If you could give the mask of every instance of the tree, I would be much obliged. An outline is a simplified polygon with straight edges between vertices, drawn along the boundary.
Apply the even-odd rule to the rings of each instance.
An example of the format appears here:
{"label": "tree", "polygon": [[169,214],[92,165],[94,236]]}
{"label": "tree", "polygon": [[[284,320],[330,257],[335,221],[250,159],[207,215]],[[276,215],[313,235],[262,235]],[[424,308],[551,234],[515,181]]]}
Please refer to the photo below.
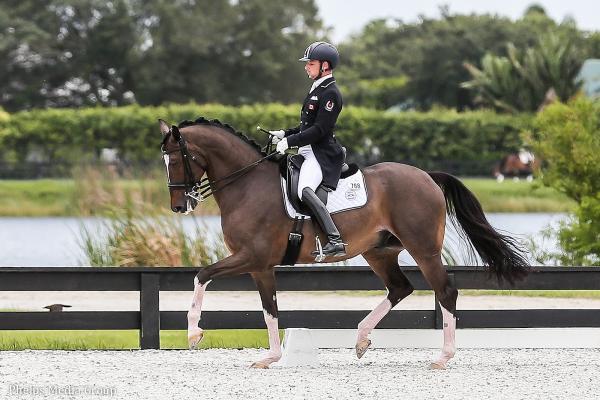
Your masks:
{"label": "tree", "polygon": [[519,109],[528,108],[531,103],[531,99],[519,91],[521,83],[517,76],[509,58],[494,56],[488,53],[482,58],[481,65],[481,70],[469,63],[465,63],[465,67],[472,76],[472,80],[462,84],[462,87],[473,90],[477,92],[476,103],[483,104],[497,110],[509,112],[515,112]]}
{"label": "tree", "polygon": [[[74,107],[88,105],[118,105],[136,102],[143,104],[159,104],[165,102],[218,102],[228,104],[244,104],[258,102],[296,102],[304,96],[309,83],[297,60],[311,41],[327,39],[327,30],[323,28],[314,0],[232,0],[228,1],[192,0],[2,0],[0,7],[0,105],[10,111],[40,107]],[[508,58],[506,43],[511,41],[518,50],[536,46],[538,38],[552,32],[568,38],[582,59],[597,54],[600,47],[598,35],[579,31],[572,21],[554,22],[540,7],[531,6],[520,20],[514,21],[494,15],[457,15],[443,7],[441,19],[422,18],[415,23],[405,23],[400,20],[375,20],[368,24],[361,33],[340,44],[341,62],[336,74],[347,95],[348,104],[365,105],[386,108],[395,104],[414,104],[417,108],[426,109],[439,105],[461,109],[474,106],[471,92],[459,86],[471,76],[462,64],[467,62],[480,69],[482,59],[486,53]]]}
{"label": "tree", "polygon": [[6,0],[0,7],[1,26],[6,26],[4,36],[0,37],[0,54],[6,61],[0,84],[4,94],[1,104],[10,110],[38,107],[75,106],[100,104],[105,105],[119,105],[131,102],[131,76],[129,72],[131,50],[137,43],[135,18],[127,0],[117,0],[106,2],[101,0],[25,1]]}
{"label": "tree", "polygon": [[166,101],[177,102],[195,101],[200,102],[218,102],[228,104],[240,104],[256,102],[283,102],[300,101],[307,86],[306,77],[297,61],[308,44],[323,34],[321,21],[317,17],[317,9],[313,0],[287,0],[276,2],[261,0],[241,0],[237,2],[216,2],[208,0],[200,0],[185,2],[174,2],[163,0],[153,0],[146,3],[144,10],[148,47],[143,50],[138,71],[140,77],[136,85],[136,95],[141,104],[158,104]]}
{"label": "tree", "polygon": [[460,85],[470,79],[469,71],[462,66],[465,62],[481,70],[483,57],[488,53],[501,57],[509,57],[507,43],[513,43],[515,48],[524,49],[537,46],[539,39],[552,33],[568,39],[582,61],[599,47],[590,43],[594,40],[593,36],[579,31],[572,21],[565,21],[559,24],[546,15],[541,7],[531,6],[522,18],[515,21],[495,15],[467,15],[451,14],[447,8],[442,8],[441,19],[422,18],[416,23],[405,23],[400,20],[377,20],[370,23],[358,34],[343,43],[340,47],[343,62],[338,73],[340,82],[353,82],[365,80],[406,76],[408,80],[406,86],[400,93],[402,102],[408,101],[420,109],[427,109],[436,104],[461,109],[475,106],[472,99],[475,95]]}
{"label": "tree", "polygon": [[45,12],[51,1],[40,1],[37,5],[32,2],[21,2],[17,0],[8,0],[0,3],[0,57],[2,61],[0,65],[0,105],[10,111],[25,108],[43,106],[45,102],[45,88],[43,84],[51,77],[60,80],[61,68],[64,64],[60,58],[60,52],[52,46],[52,38],[48,31],[58,29],[59,21]]}
{"label": "tree", "polygon": [[534,3],[527,7],[526,11],[524,13],[524,18],[541,16],[543,17],[547,16],[547,14],[544,8],[539,4]]}
{"label": "tree", "polygon": [[318,16],[314,0],[250,0],[228,1],[192,0],[171,1],[166,0],[6,0],[0,3],[0,78],[0,105],[10,111],[40,107],[68,107],[90,105],[120,105],[129,103],[158,104],[165,102],[219,102],[229,104],[240,104],[258,102],[298,102],[309,84],[297,60],[310,42],[325,38],[326,33]]}
{"label": "tree", "polygon": [[361,106],[379,109],[387,109],[402,102],[406,96],[406,88],[408,80],[406,76],[394,76],[376,79],[360,79],[347,82],[343,81],[340,85],[346,103],[356,105],[360,104]]}
{"label": "tree", "polygon": [[555,34],[550,34],[540,38],[537,47],[519,50],[511,43],[507,44],[508,57],[497,56],[487,53],[481,61],[482,69],[466,62],[465,67],[472,76],[471,80],[463,83],[462,87],[472,90],[477,94],[476,101],[485,106],[508,112],[524,112],[536,111],[540,106],[549,90],[553,90],[559,99],[565,101],[575,94],[581,87],[581,82],[575,81],[582,64],[582,60],[569,38],[563,38]]}
{"label": "tree", "polygon": [[558,232],[558,237],[562,252],[553,256],[566,265],[597,265],[600,261],[600,164],[597,159],[600,152],[600,103],[579,96],[568,103],[556,103],[543,110],[536,118],[534,130],[528,133],[527,140],[534,150],[544,161],[547,166],[541,171],[544,184],[555,188],[576,201],[577,206],[571,219],[563,223]]}

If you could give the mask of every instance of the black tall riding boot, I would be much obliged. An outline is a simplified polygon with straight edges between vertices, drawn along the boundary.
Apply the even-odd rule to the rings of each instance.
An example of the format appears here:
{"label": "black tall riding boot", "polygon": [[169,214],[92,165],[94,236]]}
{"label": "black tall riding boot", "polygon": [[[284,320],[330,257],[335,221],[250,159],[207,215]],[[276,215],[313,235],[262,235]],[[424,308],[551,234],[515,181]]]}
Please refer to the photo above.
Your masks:
{"label": "black tall riding boot", "polygon": [[320,226],[326,234],[329,242],[322,248],[324,256],[342,256],[346,254],[345,250],[345,246],[341,239],[341,236],[331,217],[329,212],[324,204],[317,196],[313,190],[309,188],[304,188],[302,192],[302,200],[309,208],[316,219]]}

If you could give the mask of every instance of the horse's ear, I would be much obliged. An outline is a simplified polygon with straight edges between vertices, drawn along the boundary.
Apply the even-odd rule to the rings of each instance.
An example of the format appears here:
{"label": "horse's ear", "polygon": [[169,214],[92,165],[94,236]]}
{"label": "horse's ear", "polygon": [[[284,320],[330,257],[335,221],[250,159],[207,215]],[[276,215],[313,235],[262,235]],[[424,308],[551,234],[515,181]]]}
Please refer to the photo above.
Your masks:
{"label": "horse's ear", "polygon": [[160,128],[160,130],[163,136],[165,136],[170,133],[170,129],[166,121],[162,120],[163,119],[158,119]]}
{"label": "horse's ear", "polygon": [[174,125],[171,128],[171,132],[175,140],[179,141],[181,137],[181,135],[178,127]]}

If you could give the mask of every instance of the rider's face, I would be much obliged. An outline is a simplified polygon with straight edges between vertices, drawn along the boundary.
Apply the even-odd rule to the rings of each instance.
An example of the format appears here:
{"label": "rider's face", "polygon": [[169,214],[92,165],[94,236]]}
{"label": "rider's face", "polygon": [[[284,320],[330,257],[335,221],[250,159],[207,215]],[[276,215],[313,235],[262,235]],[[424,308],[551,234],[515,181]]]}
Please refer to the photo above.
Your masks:
{"label": "rider's face", "polygon": [[305,66],[305,70],[307,74],[310,79],[316,79],[319,74],[320,70],[320,64],[318,60],[310,60],[306,62]]}

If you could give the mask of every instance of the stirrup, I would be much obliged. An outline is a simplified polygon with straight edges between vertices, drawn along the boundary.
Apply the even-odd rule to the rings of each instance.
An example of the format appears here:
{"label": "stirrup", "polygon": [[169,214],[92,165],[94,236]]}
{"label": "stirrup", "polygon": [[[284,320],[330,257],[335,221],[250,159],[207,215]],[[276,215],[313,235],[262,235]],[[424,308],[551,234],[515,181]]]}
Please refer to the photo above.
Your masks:
{"label": "stirrup", "polygon": [[311,254],[315,256],[315,262],[319,263],[323,261],[326,257],[327,256],[323,253],[323,249],[320,241],[318,235],[315,236],[316,244],[316,251],[313,251]]}

